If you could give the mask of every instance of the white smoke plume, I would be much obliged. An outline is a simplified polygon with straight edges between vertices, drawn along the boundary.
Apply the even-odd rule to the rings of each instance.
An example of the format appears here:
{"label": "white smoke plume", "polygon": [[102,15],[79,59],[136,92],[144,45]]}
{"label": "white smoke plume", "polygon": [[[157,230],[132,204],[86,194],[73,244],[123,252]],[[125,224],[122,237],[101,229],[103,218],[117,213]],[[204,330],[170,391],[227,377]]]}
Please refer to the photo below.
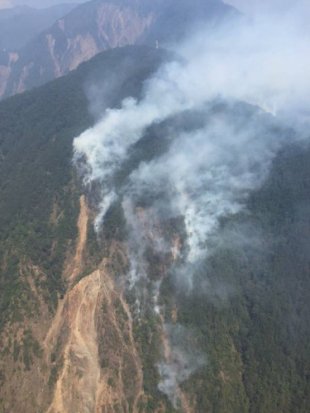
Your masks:
{"label": "white smoke plume", "polygon": [[[222,218],[237,214],[244,209],[249,194],[260,186],[267,177],[273,158],[282,146],[295,136],[277,127],[278,122],[303,132],[310,119],[310,33],[304,24],[303,14],[297,6],[293,13],[262,15],[249,21],[243,18],[229,22],[216,29],[201,31],[175,49],[182,60],[164,65],[145,85],[143,98],[139,101],[130,97],[122,102],[121,109],[107,109],[97,124],[74,140],[75,160],[83,159],[85,163],[84,184],[100,183],[101,202],[96,223],[98,231],[110,206],[117,200],[121,200],[129,231],[128,243],[131,266],[129,277],[131,287],[149,275],[145,255],[148,245],[161,255],[166,250],[172,251],[173,247],[159,229],[161,220],[183,216],[186,244],[181,266],[177,259],[170,266],[190,289],[192,284],[193,266],[208,255],[208,239],[217,232]],[[156,139],[165,139],[169,144],[164,154],[139,164],[121,185],[116,185],[114,178],[130,156],[130,151],[141,139],[149,128],[174,119],[197,111],[204,120],[198,125],[180,130],[176,128],[166,129],[168,136],[157,136]],[[160,388],[175,403],[173,389],[189,376],[195,369],[186,370],[164,362],[158,366],[162,377]],[[151,200],[144,211],[148,218],[142,221],[137,208],[138,201],[147,195]],[[160,281],[156,280],[155,310],[159,312],[158,297]]]}
{"label": "white smoke plume", "polygon": [[169,348],[166,350],[165,359],[157,365],[162,380],[159,383],[159,390],[166,394],[176,409],[182,408],[182,398],[179,386],[185,381],[198,369],[206,363],[204,355],[197,351],[193,345],[193,335],[186,329],[180,325],[164,325],[164,330],[167,337]]}
{"label": "white smoke plume", "polygon": [[[268,172],[271,161],[281,143],[263,129],[260,131],[257,122],[260,117],[253,122],[249,121],[243,123],[241,130],[237,130],[237,125],[228,123],[228,119],[220,114],[214,114],[205,127],[198,130],[180,134],[165,155],[151,162],[143,163],[130,177],[129,192],[142,195],[151,187],[154,194],[160,194],[165,186],[171,197],[170,214],[184,217],[188,248],[187,260],[191,263],[203,258],[206,252],[206,242],[209,236],[216,231],[220,218],[238,213],[242,208],[249,192],[260,186]],[[263,123],[264,115],[260,114]]]}
{"label": "white smoke plume", "polygon": [[188,63],[170,63],[159,70],[157,74],[145,85],[145,98],[138,102],[131,98],[124,101],[121,109],[106,111],[101,120],[93,127],[75,140],[74,145],[76,156],[85,155],[89,169],[85,179],[86,183],[99,179],[106,182],[126,157],[128,149],[141,138],[146,128],[155,122],[160,122],[181,111],[197,107],[203,103],[218,97],[243,101],[256,105],[276,115],[306,116],[309,105],[310,74],[309,34],[294,16],[293,20],[261,18],[252,24],[246,21],[234,22],[221,27],[217,30],[200,32],[176,50],[184,57]]}

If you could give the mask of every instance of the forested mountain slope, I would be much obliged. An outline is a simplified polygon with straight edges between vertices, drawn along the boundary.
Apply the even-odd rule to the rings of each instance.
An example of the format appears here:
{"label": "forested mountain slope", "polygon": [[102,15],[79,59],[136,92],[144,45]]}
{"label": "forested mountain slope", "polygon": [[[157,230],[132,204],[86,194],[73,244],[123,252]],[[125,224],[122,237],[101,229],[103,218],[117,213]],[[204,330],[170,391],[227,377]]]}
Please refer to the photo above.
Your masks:
{"label": "forested mountain slope", "polygon": [[[83,234],[80,247],[76,247],[78,235],[79,197],[81,193],[72,164],[72,139],[94,121],[88,112],[88,103],[83,88],[91,81],[104,81],[114,67],[125,67],[124,76],[114,88],[111,97],[104,102],[114,105],[128,95],[139,94],[142,80],[155,70],[165,57],[163,52],[142,48],[119,49],[97,57],[93,61],[82,66],[68,77],[60,79],[32,92],[11,98],[0,104],[1,143],[1,215],[1,301],[1,407],[2,411],[29,412],[47,409],[53,393],[59,364],[64,354],[56,348],[47,349],[44,343],[56,310],[68,288],[68,277],[74,272],[77,278],[92,271],[101,260],[101,252],[94,257],[96,242],[93,235],[92,224],[84,218],[80,228]],[[135,61],[140,61],[139,70],[136,66]],[[87,248],[85,245],[87,233]]]}
{"label": "forested mountain slope", "polygon": [[[176,288],[175,268],[183,268],[182,257],[187,249],[184,217],[166,214],[173,189],[163,180],[154,199],[153,187],[146,186],[142,192],[134,193],[134,212],[145,249],[140,257],[147,275],[132,289],[128,288],[129,260],[128,240],[130,228],[126,223],[124,208],[131,175],[146,163],[161,159],[186,131],[194,131],[218,116],[238,129],[260,120],[259,133],[283,136],[294,134],[254,107],[243,104],[229,105],[220,101],[196,111],[185,110],[182,116],[172,116],[165,122],[156,122],[130,150],[130,155],[110,181],[119,196],[111,205],[101,229],[95,235],[93,223],[97,213],[100,188],[95,184],[85,187],[81,179],[84,160],[79,158],[80,166],[73,163],[73,139],[94,123],[94,119],[108,107],[118,107],[124,97],[143,95],[143,83],[169,55],[161,50],[144,47],[127,47],[100,54],[65,77],[27,93],[7,99],[0,104],[0,350],[0,406],[3,412],[122,412],[307,413],[309,404],[309,333],[310,310],[308,295],[310,280],[310,219],[309,200],[310,148],[304,144],[286,146],[279,152],[263,185],[249,196],[246,209],[221,220],[217,237],[212,238],[211,253],[196,268],[192,295],[184,288]],[[161,285],[160,305],[164,313],[153,311],[154,288],[159,281]],[[157,221],[151,222],[151,210],[157,206],[163,213]],[[108,87],[106,83],[115,67],[123,69]],[[155,243],[159,233],[165,249]],[[92,97],[91,116],[87,95]],[[155,203],[159,198],[164,204],[163,209]]]}

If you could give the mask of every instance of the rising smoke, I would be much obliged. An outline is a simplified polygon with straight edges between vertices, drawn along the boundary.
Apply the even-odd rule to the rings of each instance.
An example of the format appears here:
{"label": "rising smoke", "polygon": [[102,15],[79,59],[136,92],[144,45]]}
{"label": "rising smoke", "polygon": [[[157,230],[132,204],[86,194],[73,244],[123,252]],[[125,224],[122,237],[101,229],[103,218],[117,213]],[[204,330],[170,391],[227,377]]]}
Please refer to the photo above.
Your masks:
{"label": "rising smoke", "polygon": [[[216,234],[223,218],[233,216],[243,210],[250,193],[261,186],[268,174],[273,159],[280,149],[296,136],[290,132],[285,132],[285,127],[294,126],[302,133],[309,120],[310,76],[309,32],[305,28],[302,16],[296,12],[297,6],[294,13],[268,16],[261,14],[250,21],[244,18],[228,22],[214,30],[201,30],[175,49],[182,60],[165,64],[145,83],[143,98],[139,101],[130,97],[124,100],[120,109],[107,109],[96,125],[74,140],[75,161],[84,160],[84,184],[88,185],[94,182],[99,183],[101,200],[95,224],[98,232],[109,209],[117,200],[122,205],[128,228],[128,252],[131,265],[128,276],[130,289],[150,275],[146,256],[149,248],[162,259],[170,252],[164,272],[174,273],[175,278],[189,293],[192,288],[195,267],[209,255],[209,239]],[[159,387],[175,405],[178,386],[195,370],[190,353],[174,347],[176,357],[173,362],[165,360],[157,366],[162,378]],[[166,150],[153,156],[143,156],[122,181],[115,179],[131,157],[132,151],[146,135],[164,123],[168,124],[163,133],[154,133],[154,139],[165,142]],[[178,236],[166,236],[163,223],[182,217],[182,230],[183,248],[178,245]],[[161,277],[154,281],[153,303],[155,312],[161,314],[160,291]],[[176,361],[180,355],[182,363]]]}

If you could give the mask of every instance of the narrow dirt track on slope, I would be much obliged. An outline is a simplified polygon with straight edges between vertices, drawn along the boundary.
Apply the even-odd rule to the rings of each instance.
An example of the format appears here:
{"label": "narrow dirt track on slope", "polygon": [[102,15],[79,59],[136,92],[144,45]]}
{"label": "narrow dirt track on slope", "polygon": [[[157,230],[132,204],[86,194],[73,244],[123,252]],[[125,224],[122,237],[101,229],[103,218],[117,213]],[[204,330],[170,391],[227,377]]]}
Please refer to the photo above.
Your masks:
{"label": "narrow dirt track on slope", "polygon": [[[67,265],[67,267],[64,272],[66,277],[69,281],[69,290],[78,275],[82,271],[83,263],[83,254],[85,249],[87,238],[87,232],[89,217],[89,211],[87,206],[86,199],[83,194],[80,198],[80,211],[77,224],[78,230],[78,237],[76,245],[76,249],[74,257],[70,261]],[[54,340],[56,336],[61,329],[62,325],[64,322],[63,316],[65,303],[67,306],[67,300],[59,300],[57,311],[52,324],[45,339],[44,343],[44,347],[47,351],[50,350]]]}
{"label": "narrow dirt track on slope", "polygon": [[78,230],[78,236],[76,248],[75,255],[71,262],[69,263],[68,267],[65,271],[66,274],[68,274],[68,281],[72,284],[78,275],[82,271],[83,263],[83,255],[85,248],[87,239],[87,235],[89,216],[89,212],[85,197],[83,194],[80,198],[80,211],[78,220],[77,224]]}

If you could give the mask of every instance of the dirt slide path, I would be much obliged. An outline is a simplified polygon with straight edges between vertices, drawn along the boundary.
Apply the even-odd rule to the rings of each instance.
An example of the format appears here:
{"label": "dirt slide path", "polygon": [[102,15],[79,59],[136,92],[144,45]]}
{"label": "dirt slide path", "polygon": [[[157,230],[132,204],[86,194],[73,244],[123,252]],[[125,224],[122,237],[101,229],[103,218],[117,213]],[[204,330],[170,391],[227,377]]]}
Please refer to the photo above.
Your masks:
{"label": "dirt slide path", "polygon": [[81,272],[83,268],[83,254],[86,246],[89,216],[89,212],[85,197],[83,194],[80,198],[80,211],[78,220],[77,224],[78,230],[78,236],[75,254],[73,259],[69,263],[65,271],[65,273],[70,285],[74,282],[76,278]]}
{"label": "dirt slide path", "polygon": [[[84,195],[80,199],[80,212],[77,225],[78,231],[75,254],[68,261],[65,271],[65,276],[68,282],[68,290],[63,299],[59,301],[58,308],[44,342],[46,365],[52,364],[51,368],[56,369],[57,373],[51,402],[46,413],[137,413],[141,411],[138,406],[143,397],[143,376],[141,362],[133,335],[133,322],[129,307],[107,271],[108,265],[111,258],[103,261],[97,270],[77,281],[83,269],[84,252],[86,247],[89,212]],[[102,365],[102,357],[106,359],[104,369]]]}
{"label": "dirt slide path", "polygon": [[59,301],[57,312],[45,340],[46,362],[51,358],[51,354],[56,352],[56,358],[62,355],[62,364],[59,369],[52,402],[47,413],[82,413],[95,412],[96,404],[96,395],[100,377],[100,368],[98,356],[98,348],[95,318],[102,284],[102,274],[98,269],[74,285],[77,277],[82,272],[83,262],[83,255],[86,245],[89,214],[85,196],[80,196],[80,211],[77,224],[78,234],[75,255],[69,262],[65,270],[65,274],[69,284],[69,289],[63,300]]}
{"label": "dirt slide path", "polygon": [[[83,254],[86,246],[87,238],[87,233],[89,217],[89,212],[84,194],[80,198],[80,211],[77,224],[78,231],[78,235],[75,253],[73,258],[70,259],[66,265],[65,272],[64,270],[65,277],[68,281],[68,289],[70,289],[78,275],[81,273],[83,266]],[[63,317],[64,311],[64,305],[67,304],[67,300],[65,299],[59,301],[57,311],[52,324],[45,339],[44,344],[45,349],[47,354],[51,352],[51,348],[54,344],[55,338],[61,328],[64,321]]]}
{"label": "dirt slide path", "polygon": [[101,275],[99,269],[79,282],[68,294],[62,313],[69,332],[69,336],[63,351],[63,367],[56,383],[54,397],[48,413],[94,413],[96,409],[96,395],[100,380],[100,368],[98,356],[97,335],[95,323],[95,316],[99,295],[101,288]]}

